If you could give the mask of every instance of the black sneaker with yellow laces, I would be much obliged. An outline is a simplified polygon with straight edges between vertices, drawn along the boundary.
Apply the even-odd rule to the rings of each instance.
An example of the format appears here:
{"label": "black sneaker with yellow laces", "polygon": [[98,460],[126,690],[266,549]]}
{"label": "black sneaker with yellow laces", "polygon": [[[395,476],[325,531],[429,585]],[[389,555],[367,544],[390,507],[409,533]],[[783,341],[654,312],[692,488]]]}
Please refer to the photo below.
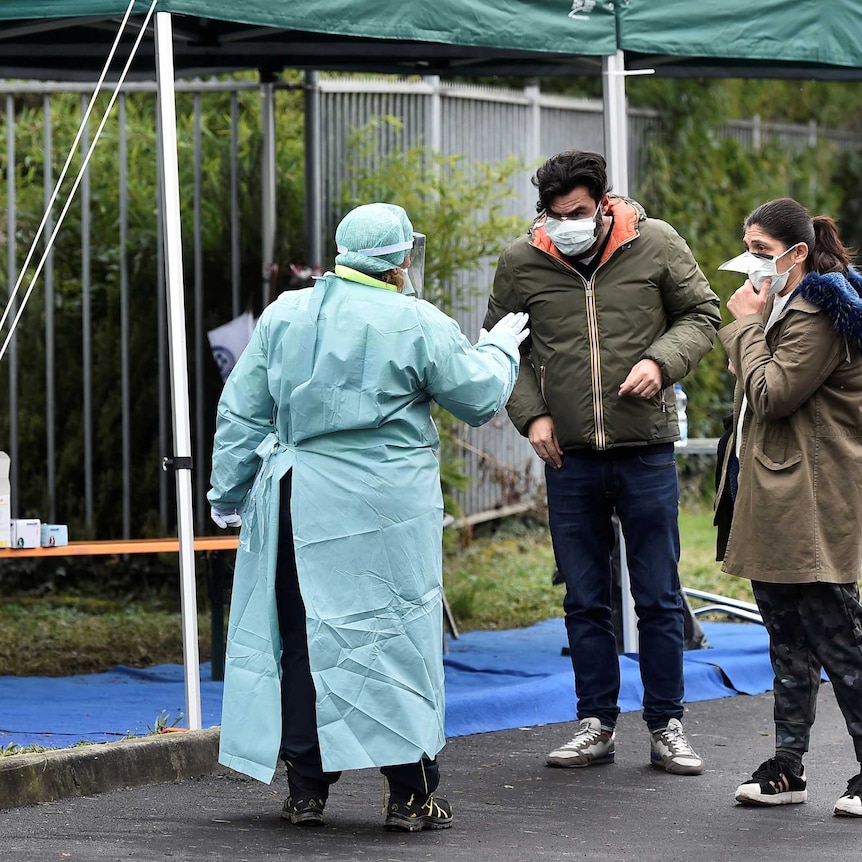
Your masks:
{"label": "black sneaker with yellow laces", "polygon": [[431,795],[424,800],[413,794],[405,799],[394,795],[390,796],[386,811],[385,828],[392,831],[418,832],[424,829],[442,829],[449,828],[452,824],[452,812],[451,807],[445,799]]}

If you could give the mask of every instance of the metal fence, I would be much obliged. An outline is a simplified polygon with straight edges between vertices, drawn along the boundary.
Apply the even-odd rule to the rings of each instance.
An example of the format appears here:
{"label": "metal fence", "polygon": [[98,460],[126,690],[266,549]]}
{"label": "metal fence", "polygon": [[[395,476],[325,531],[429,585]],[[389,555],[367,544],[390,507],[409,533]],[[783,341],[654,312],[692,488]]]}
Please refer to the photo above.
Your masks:
{"label": "metal fence", "polygon": [[[574,148],[604,152],[604,122],[602,101],[543,94],[536,84],[517,90],[449,83],[433,76],[419,81],[393,83],[378,77],[320,80],[322,115],[327,118],[322,155],[322,174],[328,179],[320,194],[325,237],[333,236],[337,214],[337,194],[349,178],[350,133],[379,117],[396,116],[404,122],[402,136],[396,141],[390,128],[387,137],[379,139],[378,158],[393,147],[423,143],[446,156],[463,155],[466,162],[494,163],[514,155],[525,167],[515,178],[508,213],[523,216],[526,224],[535,212],[536,195],[530,179],[536,167],[551,154]],[[541,482],[540,464],[529,445],[503,416],[481,429],[463,428],[465,451],[464,470],[470,478],[468,489],[460,497],[464,508],[470,514],[529,499]],[[821,129],[813,122],[806,125],[771,124],[755,119],[732,122],[719,131],[752,149],[770,142],[795,155],[826,139],[842,149],[860,146],[855,133]],[[649,143],[667,135],[667,122],[655,110],[629,109],[629,176],[633,196],[637,197]],[[487,292],[493,280],[494,260],[486,260],[471,278],[480,291],[469,309],[455,311],[464,332],[476,336],[484,316]],[[452,287],[465,289],[466,278]]]}
{"label": "metal fence", "polygon": [[[115,415],[117,445],[109,457],[121,467],[122,481],[112,494],[113,505],[122,509],[122,535],[142,536],[141,514],[133,507],[135,470],[143,457],[153,461],[144,467],[160,473],[158,513],[163,530],[171,528],[170,487],[156,456],[170,451],[163,270],[159,251],[152,263],[153,290],[158,294],[157,314],[150,324],[159,394],[150,408],[158,416],[157,437],[144,455],[132,444],[135,398],[128,381],[135,299],[128,294],[127,229],[133,217],[127,187],[129,170],[156,172],[155,165],[129,164],[125,112],[128,99],[152,99],[153,86],[139,84],[127,86],[113,128],[113,145],[121,167],[116,236],[121,300],[115,333],[119,343],[114,406],[95,398],[90,384],[93,374],[92,269],[89,212],[99,202],[101,176],[89,175],[82,183],[71,230],[78,233],[80,305],[75,312],[80,321],[79,355],[57,355],[55,334],[69,310],[59,304],[53,257],[49,256],[38,287],[39,299],[23,321],[33,334],[25,357],[14,339],[10,347],[4,405],[7,411],[14,515],[68,521],[71,513],[56,510],[58,438],[73,431],[81,438],[80,493],[83,524],[92,529],[105,453],[95,452],[96,426]],[[516,90],[447,83],[436,78],[416,80],[321,78],[311,73],[307,78],[308,105],[314,105],[306,137],[306,220],[313,227],[308,246],[319,249],[323,266],[331,265],[332,241],[342,186],[347,183],[351,132],[378,117],[399,117],[401,132],[382,125],[375,159],[392,147],[424,144],[445,155],[461,155],[466,164],[518,158],[525,168],[514,178],[509,213],[523,216],[526,225],[535,209],[535,192],[529,180],[537,164],[548,155],[569,148],[603,150],[603,116],[601,102],[542,94],[535,84]],[[237,167],[240,112],[265,126],[273,101],[277,111],[281,88],[223,81],[180,83],[179,90],[191,97],[184,127],[191,131],[180,158],[194,161],[192,187],[184,189],[184,202],[194,210],[194,227],[186,238],[186,275],[191,356],[196,528],[205,529],[212,405],[205,376],[212,372],[205,329],[207,324],[201,227],[206,205],[201,193],[201,136],[213,137],[214,130],[201,125],[201,104],[216,94],[230,93],[230,108],[218,130],[230,191],[230,210],[221,214],[228,225],[230,266],[222,273],[233,295],[232,312],[240,311],[240,234],[249,231],[263,236],[259,271],[271,261],[270,202],[261,202],[258,224],[240,219],[242,192]],[[460,500],[467,515],[531,500],[541,482],[538,460],[504,415],[480,429],[465,429],[461,443],[471,484]],[[19,139],[22,110],[41,113],[44,199],[47,203],[56,166],[66,155],[56,150],[51,101],[61,94],[79,93],[84,110],[87,89],[71,85],[0,82],[6,109],[0,120],[4,128],[6,217],[2,233],[8,291],[14,283],[31,239],[20,227],[15,165],[22,162]],[[43,368],[42,422],[44,426],[44,470],[23,480],[18,470],[23,422],[21,382],[23,363]],[[770,140],[794,153],[817,145],[825,137],[839,147],[858,147],[857,136],[807,126],[769,125],[754,119],[730,124],[720,132],[753,147]],[[650,111],[630,111],[630,175],[633,192],[637,194],[646,143],[664,130],[661,117]],[[468,337],[477,337],[495,262],[488,260],[469,278],[478,295],[470,309],[456,313]],[[58,363],[80,365],[80,396],[76,409],[59,415],[55,380]],[[152,194],[153,234],[158,235],[158,194]],[[466,287],[466,275],[452,290]]]}
{"label": "metal fence", "polygon": [[[148,163],[135,162],[126,117],[131,104],[153,115],[151,143],[155,140],[154,84],[129,84],[119,98],[116,112],[104,129],[113,164],[110,175],[86,170],[67,219],[62,250],[49,251],[34,292],[6,355],[8,387],[0,393],[8,440],[3,442],[11,457],[12,516],[73,523],[80,533],[93,534],[98,519],[97,504],[122,511],[121,532],[125,538],[159,530],[151,521],[154,508],[163,533],[173,524],[173,483],[161,467],[161,457],[172,451],[164,272],[161,239],[161,209],[155,159]],[[260,116],[259,85],[238,82],[180,83],[177,88],[185,108],[184,127],[191,131],[182,144],[191,182],[184,190],[184,203],[191,215],[185,258],[188,326],[190,333],[197,528],[202,531],[206,524],[205,492],[208,479],[208,418],[207,390],[214,368],[206,339],[202,227],[205,203],[200,170],[203,136],[220,135],[230,179],[230,205],[222,215],[229,228],[232,264],[223,274],[233,296],[233,313],[239,313],[241,291],[238,235],[244,230],[260,231],[260,226],[239,224],[240,181],[236,171],[240,105]],[[59,169],[66,159],[70,131],[56,127],[54,106],[58,98],[78,98],[83,118],[93,89],[88,85],[24,82],[0,82],[6,110],[0,119],[4,132],[3,173],[6,208],[2,230],[7,298],[17,280],[39,223],[32,206],[34,177],[43,184],[40,197],[49,217],[12,309],[17,307],[56,223],[100,116],[96,111],[84,129],[78,154],[72,154],[72,169],[52,209],[47,209]],[[115,386],[108,402],[92,389],[98,357],[93,343],[105,313],[105,284],[94,281],[94,213],[105,196],[106,184],[116,182],[114,283],[119,295],[115,324]],[[129,387],[133,345],[140,345],[142,328],[157,384],[153,402],[142,409],[155,417],[154,439],[142,439],[133,417],[141,411],[139,395]],[[79,441],[81,457],[74,483],[78,506],[57,508],[60,443],[71,435]],[[141,298],[129,295],[130,270],[137,265],[150,271],[152,318],[141,320]],[[152,260],[135,262],[128,242],[131,223],[151,222]],[[38,454],[44,472],[22,471],[24,442],[34,444],[24,426],[44,425],[44,448]],[[202,127],[201,100],[227,94],[230,104],[220,129]],[[135,474],[142,468],[156,479],[157,497],[146,512],[136,505]],[[58,370],[79,369],[73,408],[57,389]],[[79,326],[74,352],[56,350],[59,333]],[[150,198],[131,199],[131,172],[136,174],[135,188],[149,188]],[[98,447],[99,429],[111,422],[111,445]],[[106,463],[123,477],[109,489],[105,484]],[[56,273],[60,262],[75,294],[72,300]],[[26,213],[21,205],[25,174],[32,191]],[[41,394],[41,408],[32,392],[23,392],[25,378]],[[41,125],[41,135],[24,137],[34,127],[33,114]],[[41,381],[31,373],[34,364],[45,370]],[[67,463],[63,482],[70,482]]]}

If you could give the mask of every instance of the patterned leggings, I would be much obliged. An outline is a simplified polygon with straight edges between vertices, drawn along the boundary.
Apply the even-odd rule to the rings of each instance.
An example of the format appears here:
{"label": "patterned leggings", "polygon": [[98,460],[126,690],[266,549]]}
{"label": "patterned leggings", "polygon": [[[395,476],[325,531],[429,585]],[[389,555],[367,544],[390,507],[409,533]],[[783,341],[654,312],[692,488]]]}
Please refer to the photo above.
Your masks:
{"label": "patterned leggings", "polygon": [[752,581],[754,595],[770,638],[770,657],[774,673],[774,715],[776,731],[776,749],[801,757],[808,751],[810,731],[814,721],[822,668],[826,670],[855,748],[857,760],[862,761],[862,605],[857,584],[806,583],[802,584],[781,584]]}

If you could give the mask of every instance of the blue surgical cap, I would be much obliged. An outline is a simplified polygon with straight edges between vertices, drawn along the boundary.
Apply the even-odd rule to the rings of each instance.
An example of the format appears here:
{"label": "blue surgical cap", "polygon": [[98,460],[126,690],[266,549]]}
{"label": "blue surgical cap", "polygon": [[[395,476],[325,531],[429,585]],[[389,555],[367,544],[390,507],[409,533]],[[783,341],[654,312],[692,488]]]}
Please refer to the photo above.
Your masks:
{"label": "blue surgical cap", "polygon": [[412,226],[403,208],[392,204],[374,203],[356,207],[344,217],[336,229],[336,239],[338,254],[335,259],[335,263],[369,274],[378,274],[386,272],[401,265],[412,247],[413,241]]}

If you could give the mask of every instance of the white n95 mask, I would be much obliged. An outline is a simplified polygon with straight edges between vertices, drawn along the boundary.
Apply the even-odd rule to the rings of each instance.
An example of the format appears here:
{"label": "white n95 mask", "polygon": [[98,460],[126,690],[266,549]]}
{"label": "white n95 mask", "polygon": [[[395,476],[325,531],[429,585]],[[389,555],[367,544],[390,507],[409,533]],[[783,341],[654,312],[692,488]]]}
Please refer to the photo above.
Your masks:
{"label": "white n95 mask", "polygon": [[599,224],[596,219],[600,209],[599,205],[592,217],[577,219],[558,219],[548,215],[545,219],[544,226],[547,234],[556,247],[564,256],[576,256],[590,249],[595,242],[598,234]]}
{"label": "white n95 mask", "polygon": [[782,274],[777,273],[777,261],[796,247],[798,243],[790,247],[783,253],[776,256],[752,253],[747,251],[720,265],[718,270],[737,272],[745,274],[749,277],[756,293],[760,293],[764,282],[768,279],[770,280],[768,294],[773,295],[780,293],[786,285],[790,272],[796,266],[795,262]]}

